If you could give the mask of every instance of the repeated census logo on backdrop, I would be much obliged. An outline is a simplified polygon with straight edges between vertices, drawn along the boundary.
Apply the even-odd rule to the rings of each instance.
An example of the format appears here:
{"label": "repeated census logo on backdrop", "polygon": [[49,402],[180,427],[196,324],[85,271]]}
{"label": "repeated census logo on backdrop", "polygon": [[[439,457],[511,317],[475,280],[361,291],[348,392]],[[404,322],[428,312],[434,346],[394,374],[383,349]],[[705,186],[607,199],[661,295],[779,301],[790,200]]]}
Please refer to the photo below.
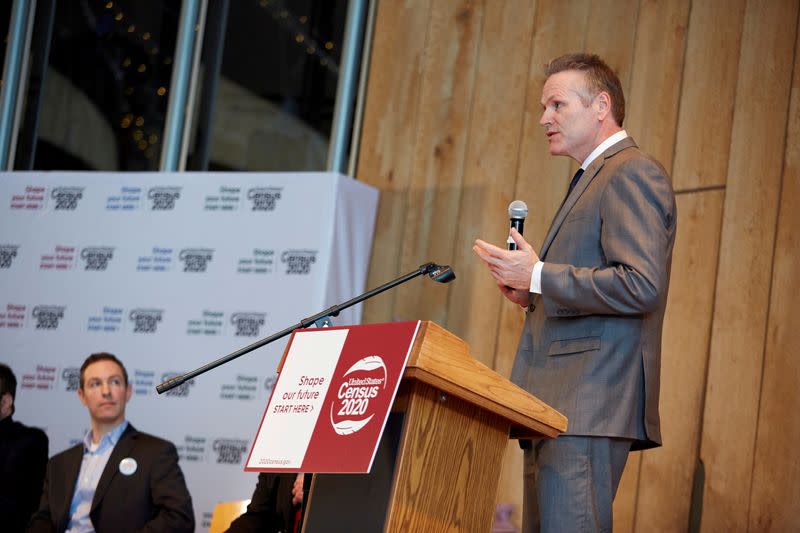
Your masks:
{"label": "repeated census logo on backdrop", "polygon": [[317,250],[285,250],[281,256],[281,260],[286,266],[286,274],[305,275],[310,274],[312,263],[313,265],[316,261]]}
{"label": "repeated census logo on backdrop", "polygon": [[251,337],[258,336],[262,325],[264,325],[266,313],[248,312],[236,312],[231,315],[231,324],[235,327],[235,331],[234,335]]}
{"label": "repeated census logo on backdrop", "polygon": [[249,189],[247,193],[248,200],[250,200],[252,205],[251,210],[254,211],[274,211],[277,205],[277,201],[282,197],[282,188],[276,187],[258,187]]}
{"label": "repeated census logo on backdrop", "polygon": [[209,262],[212,262],[214,249],[196,248],[187,248],[182,250],[179,255],[179,260],[184,263],[183,272],[206,272]]}
{"label": "repeated census logo on backdrop", "polygon": [[220,438],[213,441],[212,448],[217,455],[216,463],[221,464],[232,464],[237,465],[241,464],[249,447],[248,440],[228,438]]}
{"label": "repeated census logo on backdrop", "polygon": [[134,326],[133,333],[156,333],[157,329],[157,324],[162,321],[163,314],[163,310],[159,309],[135,309],[130,312],[129,317]]}
{"label": "repeated census logo on backdrop", "polygon": [[345,379],[340,386],[330,408],[330,422],[335,432],[340,435],[346,435],[354,433],[365,427],[374,417],[374,408],[370,410],[370,402],[386,391],[387,370],[383,360],[380,356],[375,355],[362,358],[350,367],[344,374]]}
{"label": "repeated census logo on backdrop", "polygon": [[73,392],[79,390],[80,378],[80,369],[77,367],[67,367],[62,370],[61,377],[62,382],[64,386],[64,390],[68,392]]}
{"label": "repeated census logo on backdrop", "polygon": [[40,330],[54,330],[58,328],[61,321],[64,317],[66,306],[44,305],[38,305],[33,308],[32,315],[36,322],[35,329]]}
{"label": "repeated census logo on backdrop", "polygon": [[19,245],[0,244],[0,269],[7,269],[11,268],[13,261],[18,255]]}
{"label": "repeated census logo on backdrop", "polygon": [[148,197],[151,201],[151,210],[155,211],[162,210],[174,210],[176,204],[176,200],[180,198],[181,191],[182,187],[151,187],[148,192]]}
{"label": "repeated census logo on backdrop", "polygon": [[107,268],[110,260],[112,260],[114,248],[105,246],[96,246],[94,247],[86,247],[81,250],[80,256],[84,263],[84,270],[91,271],[105,271]]}
{"label": "repeated census logo on backdrop", "polygon": [[84,187],[56,187],[51,192],[51,196],[55,203],[53,208],[56,210],[76,210],[78,205],[78,201],[82,198]]}

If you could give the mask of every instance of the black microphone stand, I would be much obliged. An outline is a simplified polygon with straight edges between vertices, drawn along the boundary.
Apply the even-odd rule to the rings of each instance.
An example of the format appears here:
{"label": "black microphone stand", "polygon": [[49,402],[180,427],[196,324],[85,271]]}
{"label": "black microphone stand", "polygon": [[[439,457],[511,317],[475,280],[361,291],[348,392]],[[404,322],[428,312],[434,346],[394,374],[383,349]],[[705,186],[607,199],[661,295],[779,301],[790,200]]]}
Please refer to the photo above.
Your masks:
{"label": "black microphone stand", "polygon": [[297,329],[307,328],[313,325],[321,326],[330,324],[330,317],[336,317],[341,311],[394,287],[421,275],[426,274],[435,281],[442,283],[447,283],[455,279],[455,274],[448,265],[438,265],[429,262],[420,266],[418,269],[338,305],[334,306],[302,320],[300,322],[262,339],[191,371],[163,382],[156,386],[157,393],[161,394],[181,385],[187,381],[250,352],[273,342],[291,333]]}

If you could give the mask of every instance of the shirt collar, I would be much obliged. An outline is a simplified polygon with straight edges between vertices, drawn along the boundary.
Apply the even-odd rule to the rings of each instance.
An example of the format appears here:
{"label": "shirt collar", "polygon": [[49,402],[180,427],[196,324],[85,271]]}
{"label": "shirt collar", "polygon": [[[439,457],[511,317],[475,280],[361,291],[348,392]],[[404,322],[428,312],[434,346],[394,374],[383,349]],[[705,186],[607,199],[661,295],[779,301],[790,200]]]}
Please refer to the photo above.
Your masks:
{"label": "shirt collar", "polygon": [[607,149],[618,142],[628,137],[627,133],[624,129],[610,136],[595,148],[583,162],[580,168],[585,169],[602,153]]}
{"label": "shirt collar", "polygon": [[[116,445],[128,425],[127,419],[123,421],[102,437],[99,442],[97,448],[99,449],[105,445],[109,445],[112,447],[116,446]],[[91,450],[92,448],[92,430],[89,429],[83,439],[84,451]]]}

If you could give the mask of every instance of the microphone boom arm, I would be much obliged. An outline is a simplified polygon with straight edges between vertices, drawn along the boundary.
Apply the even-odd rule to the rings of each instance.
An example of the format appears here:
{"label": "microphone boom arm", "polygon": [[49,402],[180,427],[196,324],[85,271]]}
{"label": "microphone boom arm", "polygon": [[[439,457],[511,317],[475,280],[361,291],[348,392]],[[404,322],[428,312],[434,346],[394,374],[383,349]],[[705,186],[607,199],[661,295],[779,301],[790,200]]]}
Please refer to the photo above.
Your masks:
{"label": "microphone boom arm", "polygon": [[449,266],[435,264],[430,262],[420,266],[417,270],[413,271],[338,305],[334,305],[323,311],[303,319],[296,324],[253,343],[185,374],[170,379],[156,386],[159,395],[178,386],[195,377],[288,335],[297,329],[307,328],[315,324],[319,324],[327,318],[338,316],[341,311],[421,275],[426,274],[437,282],[447,283],[455,279],[455,274]]}

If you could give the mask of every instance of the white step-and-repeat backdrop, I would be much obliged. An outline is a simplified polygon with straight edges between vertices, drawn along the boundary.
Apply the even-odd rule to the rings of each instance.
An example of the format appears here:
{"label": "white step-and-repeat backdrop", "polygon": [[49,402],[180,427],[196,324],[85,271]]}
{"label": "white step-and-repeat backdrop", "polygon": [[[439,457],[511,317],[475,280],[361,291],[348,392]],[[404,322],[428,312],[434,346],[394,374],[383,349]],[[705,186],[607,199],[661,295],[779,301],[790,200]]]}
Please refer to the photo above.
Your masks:
{"label": "white step-and-repeat backdrop", "polygon": [[[174,441],[192,494],[199,532],[207,529],[215,502],[249,498],[257,476],[242,470],[274,381],[276,366],[288,338],[244,356],[161,396],[154,387],[168,378],[193,369],[363,292],[371,247],[378,191],[344,176],[328,173],[96,173],[0,173],[0,360],[12,367],[18,379],[15,420],[47,430],[52,455],[80,441],[90,425],[87,412],[77,398],[79,366],[88,354],[101,351],[115,353],[126,365],[134,391],[126,416],[137,429]],[[337,325],[358,324],[361,310],[357,305],[334,320]]]}

